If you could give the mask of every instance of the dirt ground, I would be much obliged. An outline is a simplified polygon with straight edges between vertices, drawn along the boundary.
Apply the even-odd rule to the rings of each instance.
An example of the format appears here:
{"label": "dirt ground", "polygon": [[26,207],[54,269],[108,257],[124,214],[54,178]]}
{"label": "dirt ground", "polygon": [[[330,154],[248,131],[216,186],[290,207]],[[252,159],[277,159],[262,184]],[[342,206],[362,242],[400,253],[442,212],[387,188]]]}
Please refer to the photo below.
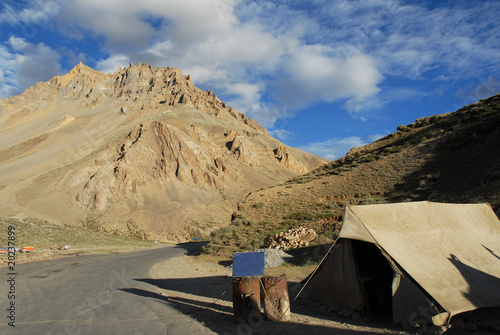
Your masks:
{"label": "dirt ground", "polygon": [[[308,299],[306,293],[302,292],[298,299],[292,302],[302,286],[299,282],[305,277],[293,267],[284,267],[270,271],[269,275],[278,275],[280,270],[287,274],[291,307],[291,320],[287,322],[274,322],[266,320],[259,316],[242,322],[236,322],[233,315],[232,302],[232,271],[227,261],[219,261],[203,256],[190,256],[184,255],[155,264],[148,275],[153,279],[159,294],[164,295],[166,301],[205,326],[207,330],[217,334],[338,334],[342,335],[361,334],[415,334],[415,331],[406,331],[401,328],[391,326],[389,322],[377,322],[366,320],[355,321],[345,318],[341,318],[326,308],[313,303]],[[306,268],[301,272],[310,270]]]}
{"label": "dirt ground", "polygon": [[[349,318],[342,318],[327,308],[311,301],[304,290],[297,299],[296,297],[302,287],[301,281],[314,270],[315,265],[301,266],[294,266],[286,264],[274,269],[266,269],[266,275],[277,276],[286,273],[291,304],[291,320],[287,322],[272,322],[259,317],[239,322],[233,317],[232,294],[232,275],[231,262],[225,259],[204,255],[199,256],[183,255],[155,264],[150,270],[149,277],[156,287],[158,294],[163,295],[168,303],[189,317],[199,322],[207,330],[202,334],[236,334],[240,335],[279,334],[313,335],[326,334],[353,335],[384,334],[440,334],[440,330],[436,328],[429,328],[417,330],[405,330],[399,326],[392,326],[390,320],[375,321],[364,318],[356,321]],[[463,326],[452,327],[445,335],[489,335],[500,334],[500,320],[495,320],[494,327],[498,331],[466,331]],[[56,258],[78,256],[80,252],[62,253],[29,254],[19,263],[47,260]],[[85,253],[96,253],[105,252],[120,253],[133,251],[136,248],[112,251],[96,250],[85,250]],[[0,267],[5,266],[5,262],[0,262]]]}

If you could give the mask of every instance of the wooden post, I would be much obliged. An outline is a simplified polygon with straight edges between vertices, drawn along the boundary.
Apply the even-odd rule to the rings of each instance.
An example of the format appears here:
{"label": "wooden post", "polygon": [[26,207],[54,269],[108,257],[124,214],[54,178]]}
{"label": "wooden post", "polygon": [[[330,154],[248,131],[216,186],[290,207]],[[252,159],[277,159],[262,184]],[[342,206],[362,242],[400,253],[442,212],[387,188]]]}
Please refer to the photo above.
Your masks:
{"label": "wooden post", "polygon": [[233,305],[234,315],[237,320],[247,320],[251,315],[255,316],[255,311],[261,316],[261,297],[260,282],[258,277],[235,277],[233,280]]}
{"label": "wooden post", "polygon": [[278,277],[264,276],[262,280],[264,288],[264,314],[269,320],[278,321],[289,321],[291,318],[290,305],[287,284],[286,273]]}

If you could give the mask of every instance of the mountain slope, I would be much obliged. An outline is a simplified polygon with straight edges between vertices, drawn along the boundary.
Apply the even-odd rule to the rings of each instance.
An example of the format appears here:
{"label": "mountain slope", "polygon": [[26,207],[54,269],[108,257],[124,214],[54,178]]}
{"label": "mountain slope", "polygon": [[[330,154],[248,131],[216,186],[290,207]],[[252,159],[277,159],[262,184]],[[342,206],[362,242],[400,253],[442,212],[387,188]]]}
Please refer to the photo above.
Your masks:
{"label": "mountain slope", "polygon": [[81,221],[99,230],[165,241],[179,240],[206,234],[215,228],[227,224],[236,201],[255,188],[271,186],[320,166],[326,160],[283,145],[254,121],[220,101],[214,93],[198,89],[180,70],[172,68],[156,68],[143,63],[131,66],[111,74],[103,74],[80,63],[67,74],[29,88],[22,94],[0,102],[0,213],[4,216],[35,217],[55,222],[77,224]]}
{"label": "mountain slope", "polygon": [[337,234],[342,222],[345,206],[351,204],[361,204],[427,200],[439,202],[473,203],[489,202],[495,210],[500,207],[500,94],[464,107],[456,112],[419,119],[412,124],[399,126],[397,131],[369,145],[353,149],[344,157],[303,175],[291,179],[283,184],[250,193],[239,205],[239,211],[233,214],[233,225],[213,233],[209,252],[216,253],[257,248],[265,244],[265,239],[291,227],[302,226],[315,229],[322,237],[317,243],[331,241]]}

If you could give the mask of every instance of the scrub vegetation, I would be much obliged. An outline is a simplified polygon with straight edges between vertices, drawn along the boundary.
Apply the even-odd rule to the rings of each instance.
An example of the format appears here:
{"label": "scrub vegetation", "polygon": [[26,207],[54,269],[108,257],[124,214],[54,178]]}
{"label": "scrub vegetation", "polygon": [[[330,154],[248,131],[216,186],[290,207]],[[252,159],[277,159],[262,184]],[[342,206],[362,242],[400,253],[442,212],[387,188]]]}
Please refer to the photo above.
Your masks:
{"label": "scrub vegetation", "polygon": [[345,207],[351,205],[419,201],[466,203],[488,202],[496,210],[500,205],[500,94],[464,107],[453,113],[421,118],[410,124],[399,126],[395,132],[373,143],[352,150],[345,156],[308,173],[289,180],[281,185],[252,192],[240,204],[236,216],[244,217],[247,225],[233,219],[231,226],[212,232],[211,243],[204,250],[210,254],[221,254],[263,247],[266,237],[295,226],[314,228],[320,237],[316,243],[333,242],[340,229]]}

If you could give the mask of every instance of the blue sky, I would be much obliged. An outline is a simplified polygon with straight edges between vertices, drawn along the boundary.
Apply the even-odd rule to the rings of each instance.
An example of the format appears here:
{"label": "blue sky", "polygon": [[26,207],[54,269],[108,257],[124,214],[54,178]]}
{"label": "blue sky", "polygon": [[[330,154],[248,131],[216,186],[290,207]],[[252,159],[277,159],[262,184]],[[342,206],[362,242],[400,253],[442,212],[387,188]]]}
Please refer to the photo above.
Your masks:
{"label": "blue sky", "polygon": [[257,121],[285,143],[330,159],[340,158],[352,147],[369,143],[420,117],[454,111],[462,106],[500,92],[500,1],[311,0],[307,1],[180,0],[4,0],[0,6],[0,99],[20,93],[33,84],[67,72],[80,61],[102,72],[113,72],[132,63],[145,62],[157,67],[176,67],[192,77],[198,87],[215,91],[220,98]]}

